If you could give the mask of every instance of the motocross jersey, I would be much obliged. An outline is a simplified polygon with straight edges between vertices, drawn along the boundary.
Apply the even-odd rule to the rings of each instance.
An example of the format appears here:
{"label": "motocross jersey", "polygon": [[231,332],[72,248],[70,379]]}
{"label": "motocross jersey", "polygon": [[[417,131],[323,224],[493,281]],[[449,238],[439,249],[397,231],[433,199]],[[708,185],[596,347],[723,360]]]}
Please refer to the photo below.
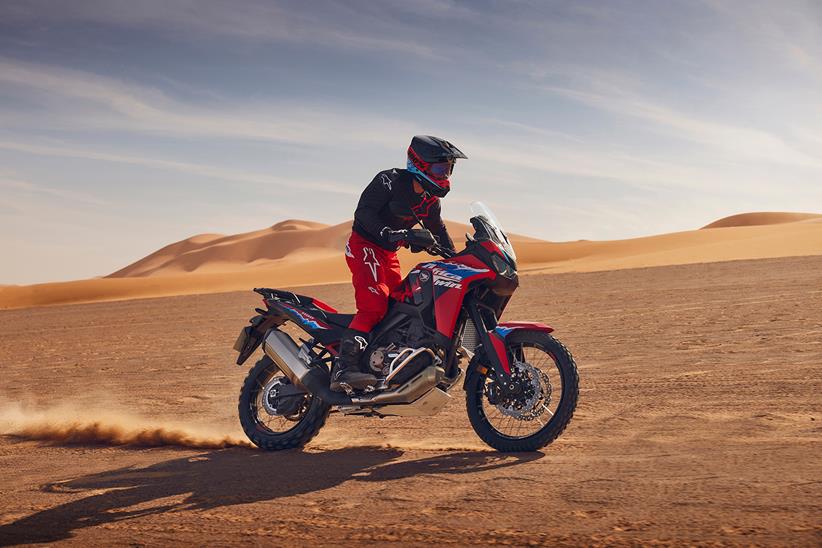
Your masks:
{"label": "motocross jersey", "polygon": [[[404,169],[395,168],[379,172],[362,193],[354,216],[353,231],[369,241],[387,250],[396,251],[399,246],[386,240],[380,234],[385,227],[395,230],[410,229],[419,220],[426,229],[430,230],[443,247],[454,250],[454,245],[441,218],[441,206],[439,198],[428,193],[417,194],[414,190],[414,175]],[[410,215],[401,210],[409,207],[414,214]]]}

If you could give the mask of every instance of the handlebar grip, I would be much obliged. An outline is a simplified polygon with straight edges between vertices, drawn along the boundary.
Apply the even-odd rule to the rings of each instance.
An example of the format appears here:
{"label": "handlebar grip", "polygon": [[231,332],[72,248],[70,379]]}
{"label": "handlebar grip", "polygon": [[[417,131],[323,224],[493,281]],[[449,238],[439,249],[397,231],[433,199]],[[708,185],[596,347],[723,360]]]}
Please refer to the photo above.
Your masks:
{"label": "handlebar grip", "polygon": [[401,242],[399,241],[407,240],[408,236],[408,230],[390,230],[386,232],[386,238],[389,242],[394,243]]}

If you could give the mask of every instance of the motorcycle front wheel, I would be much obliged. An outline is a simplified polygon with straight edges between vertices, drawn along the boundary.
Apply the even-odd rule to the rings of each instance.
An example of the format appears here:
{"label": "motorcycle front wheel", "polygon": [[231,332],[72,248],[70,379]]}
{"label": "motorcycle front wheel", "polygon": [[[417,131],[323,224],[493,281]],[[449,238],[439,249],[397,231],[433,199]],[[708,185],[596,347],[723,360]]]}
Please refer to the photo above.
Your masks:
{"label": "motorcycle front wheel", "polygon": [[247,437],[257,446],[265,450],[281,450],[301,447],[315,436],[325,423],[330,411],[330,406],[318,398],[308,394],[301,397],[277,398],[277,388],[291,383],[269,357],[265,356],[250,370],[240,392],[238,408],[240,422]]}
{"label": "motorcycle front wheel", "polygon": [[548,333],[533,331],[518,331],[510,334],[506,340],[506,348],[511,366],[511,376],[505,380],[507,386],[502,386],[491,367],[470,367],[466,386],[466,404],[468,417],[475,432],[485,443],[502,452],[535,451],[549,444],[561,435],[573,416],[578,399],[579,381],[576,365],[572,356],[565,346]]}

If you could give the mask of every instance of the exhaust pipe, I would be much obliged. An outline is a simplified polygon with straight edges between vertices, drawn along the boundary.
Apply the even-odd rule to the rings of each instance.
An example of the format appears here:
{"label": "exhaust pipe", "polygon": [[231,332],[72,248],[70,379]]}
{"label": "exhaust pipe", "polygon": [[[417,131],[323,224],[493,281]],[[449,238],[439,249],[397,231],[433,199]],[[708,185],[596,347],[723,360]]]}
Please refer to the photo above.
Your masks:
{"label": "exhaust pipe", "polygon": [[443,370],[434,366],[429,366],[403,385],[393,390],[374,394],[366,394],[362,396],[352,398],[354,405],[360,405],[409,404],[413,402],[435,387],[441,378]]}
{"label": "exhaust pipe", "polygon": [[352,405],[352,399],[344,394],[329,390],[330,378],[328,372],[318,367],[309,367],[299,356],[299,348],[289,335],[277,329],[271,329],[263,341],[263,351],[295,385],[304,387],[309,393],[332,405]]}
{"label": "exhaust pipe", "polygon": [[299,356],[299,348],[289,335],[275,328],[269,331],[263,343],[263,351],[294,384],[303,387],[306,391],[331,405],[348,406],[367,406],[391,404],[408,404],[414,402],[435,387],[442,379],[444,372],[441,368],[431,365],[403,385],[393,390],[371,394],[366,394],[352,398],[345,394],[330,390],[330,376],[324,368],[308,366]]}

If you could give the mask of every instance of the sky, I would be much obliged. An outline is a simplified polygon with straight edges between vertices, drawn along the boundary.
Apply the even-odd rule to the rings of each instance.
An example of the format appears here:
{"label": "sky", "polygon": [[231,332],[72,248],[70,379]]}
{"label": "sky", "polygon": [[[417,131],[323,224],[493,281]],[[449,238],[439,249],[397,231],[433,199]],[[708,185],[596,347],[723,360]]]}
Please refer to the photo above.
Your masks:
{"label": "sky", "polygon": [[20,284],[104,276],[167,244],[200,233],[239,233],[295,218],[334,224],[351,219],[360,192],[378,170],[405,166],[405,150],[414,134],[431,134],[451,140],[470,157],[458,163],[443,209],[446,218],[466,222],[471,201],[488,203],[508,230],[549,240],[618,239],[698,228],[720,217],[747,211],[822,211],[822,3],[817,0],[557,1],[414,0],[352,1],[78,0],[74,1],[4,0],[0,5],[0,284]]}

